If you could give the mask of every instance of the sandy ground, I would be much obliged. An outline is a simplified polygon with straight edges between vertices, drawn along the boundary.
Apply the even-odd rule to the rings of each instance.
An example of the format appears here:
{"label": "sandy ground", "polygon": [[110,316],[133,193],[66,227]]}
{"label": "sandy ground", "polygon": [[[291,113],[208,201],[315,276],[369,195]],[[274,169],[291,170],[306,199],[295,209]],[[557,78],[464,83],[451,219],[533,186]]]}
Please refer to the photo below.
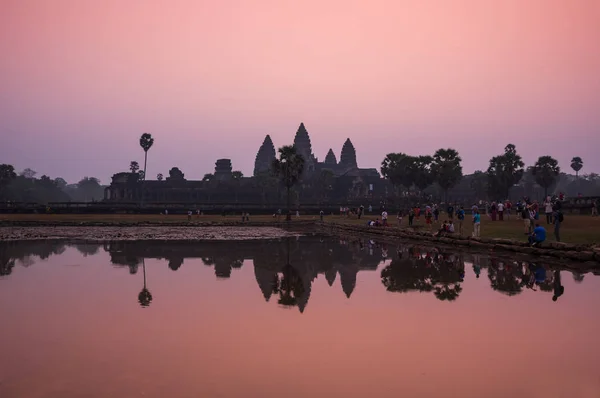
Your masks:
{"label": "sandy ground", "polygon": [[84,239],[90,241],[125,240],[171,240],[175,241],[196,240],[241,240],[264,239],[274,239],[299,235],[298,233],[290,232],[274,227],[256,227],[252,228],[242,227],[209,227],[197,228],[170,226],[122,227],[62,226],[54,227],[0,227],[0,241],[19,240],[62,239]]}

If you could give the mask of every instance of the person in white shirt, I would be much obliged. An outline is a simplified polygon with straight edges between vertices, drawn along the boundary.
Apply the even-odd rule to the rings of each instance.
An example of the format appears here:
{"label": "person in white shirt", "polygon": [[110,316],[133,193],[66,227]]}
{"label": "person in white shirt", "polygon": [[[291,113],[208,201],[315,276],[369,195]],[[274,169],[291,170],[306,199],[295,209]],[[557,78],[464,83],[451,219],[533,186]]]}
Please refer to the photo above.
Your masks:
{"label": "person in white shirt", "polygon": [[552,218],[553,208],[552,202],[550,197],[548,196],[544,202],[545,213],[546,217],[547,224],[552,224],[553,222]]}
{"label": "person in white shirt", "polygon": [[382,213],[382,222],[383,226],[387,226],[387,221],[388,215],[387,211],[384,210]]}
{"label": "person in white shirt", "polygon": [[504,204],[501,202],[499,202],[497,206],[498,213],[499,217],[499,221],[503,221],[504,209]]}
{"label": "person in white shirt", "polygon": [[447,228],[447,232],[452,233],[456,232],[455,231],[454,225],[452,220],[450,220],[448,225]]}

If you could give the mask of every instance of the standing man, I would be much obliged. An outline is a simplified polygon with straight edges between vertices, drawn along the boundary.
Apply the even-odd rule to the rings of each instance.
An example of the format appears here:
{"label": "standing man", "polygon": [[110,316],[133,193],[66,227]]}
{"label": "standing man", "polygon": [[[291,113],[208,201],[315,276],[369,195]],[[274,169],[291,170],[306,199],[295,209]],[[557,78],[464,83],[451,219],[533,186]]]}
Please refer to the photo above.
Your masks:
{"label": "standing man", "polygon": [[564,218],[563,214],[559,209],[555,207],[552,215],[553,219],[554,227],[554,232],[555,238],[557,242],[560,242],[560,227],[562,222]]}
{"label": "standing man", "polygon": [[463,206],[461,206],[459,210],[457,212],[458,223],[459,229],[459,234],[462,235],[463,229],[463,224],[465,216],[465,212]]}

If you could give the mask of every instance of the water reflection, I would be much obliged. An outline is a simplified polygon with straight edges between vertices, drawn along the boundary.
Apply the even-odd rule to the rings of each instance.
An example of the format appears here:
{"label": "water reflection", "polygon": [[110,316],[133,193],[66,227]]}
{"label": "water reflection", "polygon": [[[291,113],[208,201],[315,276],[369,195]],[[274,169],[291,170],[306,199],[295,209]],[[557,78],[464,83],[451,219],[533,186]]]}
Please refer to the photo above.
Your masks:
{"label": "water reflection", "polygon": [[[179,271],[187,259],[199,258],[205,266],[213,267],[215,277],[220,280],[230,279],[234,270],[241,268],[246,260],[252,260],[257,284],[266,302],[275,296],[278,304],[285,307],[297,307],[301,313],[305,311],[310,298],[314,281],[322,274],[331,288],[339,274],[341,288],[348,299],[356,288],[358,272],[375,271],[381,266],[380,276],[382,285],[388,292],[433,294],[438,300],[455,301],[460,298],[467,268],[478,280],[485,269],[492,290],[508,296],[518,295],[526,289],[552,293],[552,300],[556,301],[566,292],[561,280],[561,268],[544,263],[484,255],[477,253],[454,252],[450,249],[414,245],[402,243],[393,246],[371,240],[316,237],[312,236],[279,240],[203,242],[194,243],[180,242],[117,241],[102,243],[70,243],[58,241],[14,242],[0,242],[0,276],[8,277],[17,265],[28,267],[41,260],[63,253],[68,246],[72,246],[85,256],[97,255],[101,249],[109,255],[111,264],[119,268],[127,268],[130,275],[136,275],[142,267],[143,286],[137,297],[141,307],[149,307],[153,297],[147,285],[147,272],[144,259],[163,259],[171,271]],[[572,272],[575,283],[581,283],[585,276],[583,272]]]}

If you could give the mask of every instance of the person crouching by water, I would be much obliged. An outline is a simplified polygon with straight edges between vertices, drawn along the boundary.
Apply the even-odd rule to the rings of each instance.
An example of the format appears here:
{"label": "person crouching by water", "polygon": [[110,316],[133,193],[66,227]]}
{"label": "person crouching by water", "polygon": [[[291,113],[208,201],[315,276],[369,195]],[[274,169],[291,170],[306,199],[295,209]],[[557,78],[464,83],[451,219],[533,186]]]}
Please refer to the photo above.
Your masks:
{"label": "person crouching by water", "polygon": [[442,235],[443,234],[454,233],[455,230],[454,225],[452,220],[448,221],[444,221],[441,228],[440,229],[434,236],[438,237]]}
{"label": "person crouching by water", "polygon": [[528,241],[531,246],[537,246],[544,242],[546,238],[546,231],[544,227],[543,227],[538,223],[536,223],[535,227],[532,233],[528,238]]}

